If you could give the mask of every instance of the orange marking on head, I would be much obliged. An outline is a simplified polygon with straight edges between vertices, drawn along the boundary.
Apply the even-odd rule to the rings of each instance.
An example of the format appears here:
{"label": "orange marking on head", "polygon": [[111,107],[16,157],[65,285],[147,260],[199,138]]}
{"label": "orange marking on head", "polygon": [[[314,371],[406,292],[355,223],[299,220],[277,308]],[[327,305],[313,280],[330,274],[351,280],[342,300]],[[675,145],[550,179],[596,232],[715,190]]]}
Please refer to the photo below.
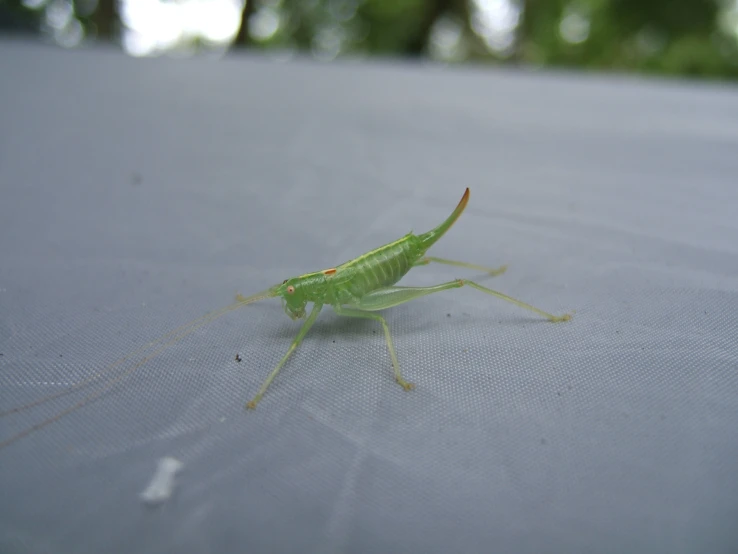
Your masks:
{"label": "orange marking on head", "polygon": [[323,271],[322,273],[326,275],[332,275],[336,273],[336,268],[332,268],[324,270]]}

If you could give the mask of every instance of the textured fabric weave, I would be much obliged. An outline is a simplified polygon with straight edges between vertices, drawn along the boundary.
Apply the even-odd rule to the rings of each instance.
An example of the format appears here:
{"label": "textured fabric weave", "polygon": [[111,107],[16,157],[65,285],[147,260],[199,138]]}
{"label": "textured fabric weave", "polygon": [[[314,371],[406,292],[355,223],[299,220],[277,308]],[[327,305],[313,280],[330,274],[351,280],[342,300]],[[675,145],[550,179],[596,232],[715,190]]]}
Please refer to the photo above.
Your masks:
{"label": "textured fabric weave", "polygon": [[[298,332],[276,301],[256,303],[199,329],[139,368],[126,361],[107,375],[120,381],[94,402],[0,450],[0,553],[413,552],[521,553],[734,553],[738,542],[738,188],[738,97],[732,89],[608,78],[355,64],[275,63],[238,55],[221,61],[135,60],[104,50],[66,52],[6,40],[0,49],[2,124],[0,128],[0,407],[4,411],[65,390],[186,321],[231,302],[235,293],[252,294],[293,275],[335,265],[409,232],[424,232],[447,217],[468,185],[472,196],[466,213],[432,251],[433,255],[493,266],[509,264],[508,273],[482,283],[554,313],[576,312],[572,321],[556,325],[472,289],[450,290],[386,311],[403,373],[417,388],[407,393],[394,382],[381,328],[373,322],[339,318],[327,308],[254,413],[243,409]],[[104,389],[101,380],[45,404],[0,419],[2,441]],[[183,462],[172,499],[153,509],[138,497],[166,455]],[[477,273],[434,264],[413,270],[401,284],[430,285]]]}

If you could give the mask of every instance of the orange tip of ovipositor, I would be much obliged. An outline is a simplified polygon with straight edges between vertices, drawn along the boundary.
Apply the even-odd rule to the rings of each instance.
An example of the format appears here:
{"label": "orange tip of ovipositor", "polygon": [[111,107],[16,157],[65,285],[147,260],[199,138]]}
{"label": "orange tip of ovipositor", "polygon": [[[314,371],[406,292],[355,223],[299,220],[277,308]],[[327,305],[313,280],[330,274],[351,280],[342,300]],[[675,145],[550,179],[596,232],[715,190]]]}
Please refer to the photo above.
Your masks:
{"label": "orange tip of ovipositor", "polygon": [[456,209],[460,211],[461,210],[465,209],[466,206],[468,202],[470,195],[470,189],[467,187]]}

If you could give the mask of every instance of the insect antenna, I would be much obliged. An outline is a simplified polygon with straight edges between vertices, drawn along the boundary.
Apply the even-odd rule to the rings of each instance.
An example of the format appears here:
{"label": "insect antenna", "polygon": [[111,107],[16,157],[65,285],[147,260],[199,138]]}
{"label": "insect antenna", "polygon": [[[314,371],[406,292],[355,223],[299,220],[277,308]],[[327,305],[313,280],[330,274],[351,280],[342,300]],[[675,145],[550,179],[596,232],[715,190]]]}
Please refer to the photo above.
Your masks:
{"label": "insect antenna", "polygon": [[144,364],[154,358],[169,346],[175,343],[205,325],[226,314],[257,301],[275,296],[274,286],[262,292],[248,297],[238,295],[236,302],[222,308],[209,313],[181,326],[157,339],[130,353],[84,380],[63,391],[58,392],[24,405],[0,412],[0,418],[28,410],[72,393],[110,375],[115,368],[137,356],[154,350],[121,374],[108,382],[103,389],[91,394],[72,406],[48,418],[5,440],[0,442],[0,451],[12,443],[58,420],[82,407],[106,393]]}

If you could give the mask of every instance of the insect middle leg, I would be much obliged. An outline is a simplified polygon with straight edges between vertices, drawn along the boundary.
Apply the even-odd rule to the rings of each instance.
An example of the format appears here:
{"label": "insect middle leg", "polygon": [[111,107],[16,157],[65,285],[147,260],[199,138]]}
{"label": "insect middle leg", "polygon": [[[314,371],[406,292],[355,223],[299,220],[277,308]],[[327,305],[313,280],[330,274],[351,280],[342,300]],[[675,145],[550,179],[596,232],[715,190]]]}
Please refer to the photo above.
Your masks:
{"label": "insect middle leg", "polygon": [[507,269],[507,265],[504,265],[497,268],[490,268],[469,263],[429,256],[425,256],[412,265],[417,266],[427,265],[432,262],[460,267],[485,272],[492,276],[502,275]]}
{"label": "insect middle leg", "polygon": [[338,315],[376,320],[382,325],[384,332],[387,345],[393,365],[395,380],[406,390],[410,390],[414,388],[413,384],[405,380],[402,376],[388,326],[385,320],[381,315],[369,312],[359,309],[335,305],[334,310]]}

